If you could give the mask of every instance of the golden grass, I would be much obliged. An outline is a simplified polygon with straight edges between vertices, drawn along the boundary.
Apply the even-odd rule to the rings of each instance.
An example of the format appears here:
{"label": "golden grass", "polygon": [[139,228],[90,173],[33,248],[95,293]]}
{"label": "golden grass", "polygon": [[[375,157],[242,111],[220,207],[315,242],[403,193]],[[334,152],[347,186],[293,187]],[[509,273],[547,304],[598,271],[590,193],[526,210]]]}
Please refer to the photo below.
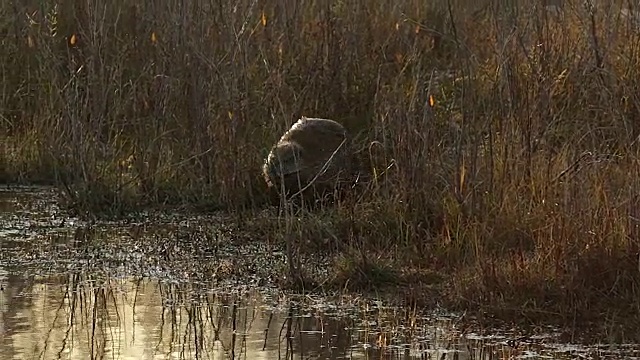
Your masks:
{"label": "golden grass", "polygon": [[588,13],[579,5],[566,4],[562,19],[533,4],[504,8],[463,1],[437,6],[414,0],[368,3],[311,0],[293,1],[136,2],[121,0],[103,4],[38,1],[0,4],[1,68],[0,126],[13,145],[3,147],[0,176],[9,180],[49,179],[62,187],[78,209],[91,213],[117,208],[119,212],[160,203],[197,203],[223,207],[244,216],[261,205],[268,195],[259,170],[270,147],[291,124],[303,115],[338,119],[356,138],[356,148],[376,180],[335,206],[312,212],[285,208],[276,221],[252,221],[270,239],[287,241],[292,259],[298,250],[295,245],[313,241],[355,256],[352,262],[339,258],[337,280],[353,269],[377,268],[362,259],[380,262],[378,268],[421,269],[448,274],[442,284],[447,304],[505,315],[509,320],[553,318],[570,324],[591,319],[640,324],[640,276],[638,228],[639,126],[640,34],[617,11]]}

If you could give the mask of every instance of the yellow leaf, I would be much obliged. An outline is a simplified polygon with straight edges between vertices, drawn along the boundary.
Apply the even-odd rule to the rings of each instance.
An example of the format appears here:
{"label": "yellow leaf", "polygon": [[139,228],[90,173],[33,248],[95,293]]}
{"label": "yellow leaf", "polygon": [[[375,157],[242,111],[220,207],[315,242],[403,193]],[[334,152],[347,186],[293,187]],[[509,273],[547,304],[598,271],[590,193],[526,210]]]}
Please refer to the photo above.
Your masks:
{"label": "yellow leaf", "polygon": [[433,96],[434,95],[429,95],[429,104],[432,108],[435,104],[435,100]]}
{"label": "yellow leaf", "polygon": [[69,44],[72,46],[76,45],[77,42],[77,38],[75,34],[72,34],[72,35],[69,40]]}
{"label": "yellow leaf", "polygon": [[228,112],[229,119],[233,119],[233,113],[230,109]]}
{"label": "yellow leaf", "polygon": [[157,41],[157,37],[155,32],[152,32],[151,35],[151,41],[152,43],[156,43]]}
{"label": "yellow leaf", "polygon": [[264,28],[265,26],[266,28],[267,20],[266,15],[263,10],[261,17],[261,22]]}
{"label": "yellow leaf", "polygon": [[465,185],[466,169],[464,159],[464,157],[460,166],[459,183],[459,190],[462,195],[463,191]]}

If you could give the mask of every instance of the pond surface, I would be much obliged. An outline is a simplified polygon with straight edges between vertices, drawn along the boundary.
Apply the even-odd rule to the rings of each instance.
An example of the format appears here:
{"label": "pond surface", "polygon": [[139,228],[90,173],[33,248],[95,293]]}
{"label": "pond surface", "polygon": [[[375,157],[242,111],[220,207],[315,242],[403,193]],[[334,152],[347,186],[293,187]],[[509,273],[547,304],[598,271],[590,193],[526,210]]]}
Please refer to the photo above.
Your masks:
{"label": "pond surface", "polygon": [[460,315],[437,311],[421,313],[409,308],[393,307],[371,298],[286,294],[277,288],[276,270],[287,263],[282,250],[264,241],[235,236],[223,218],[190,216],[158,217],[145,221],[87,223],[68,216],[57,207],[55,192],[47,188],[0,187],[0,359],[574,359],[640,359],[640,347],[632,344],[581,346],[566,342],[566,335],[552,329],[542,329],[527,335],[517,329],[481,330],[461,327]]}

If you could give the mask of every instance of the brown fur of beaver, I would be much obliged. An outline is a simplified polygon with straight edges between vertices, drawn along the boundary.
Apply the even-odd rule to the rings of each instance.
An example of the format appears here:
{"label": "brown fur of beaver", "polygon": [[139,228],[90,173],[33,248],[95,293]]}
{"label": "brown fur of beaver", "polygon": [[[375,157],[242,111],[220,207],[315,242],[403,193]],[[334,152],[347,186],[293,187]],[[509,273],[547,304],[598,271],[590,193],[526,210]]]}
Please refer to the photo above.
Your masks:
{"label": "brown fur of beaver", "polygon": [[352,153],[350,139],[344,126],[333,120],[327,119],[302,117],[283,135],[272,149],[263,165],[263,176],[270,188],[281,194],[283,189],[288,196],[301,194],[305,196],[311,194],[315,197],[321,196],[338,188],[343,182],[348,182],[353,174]]}

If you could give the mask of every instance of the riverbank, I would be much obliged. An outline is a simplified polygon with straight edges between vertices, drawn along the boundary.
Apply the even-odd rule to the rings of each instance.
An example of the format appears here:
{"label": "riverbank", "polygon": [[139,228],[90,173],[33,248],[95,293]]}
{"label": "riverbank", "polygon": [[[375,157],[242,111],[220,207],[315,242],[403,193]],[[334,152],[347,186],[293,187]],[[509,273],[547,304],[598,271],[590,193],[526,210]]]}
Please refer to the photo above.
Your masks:
{"label": "riverbank", "polygon": [[[47,187],[34,188],[35,196],[26,187],[13,190],[18,194],[24,191],[26,202],[18,204],[22,209],[3,209],[14,213],[14,219],[23,218],[22,210],[32,219],[27,223],[3,223],[4,249],[1,259],[6,266],[25,266],[25,262],[39,264],[37,272],[52,274],[103,269],[106,273],[95,276],[157,278],[176,283],[201,284],[217,291],[234,291],[252,289],[279,291],[292,294],[359,297],[421,312],[442,309],[459,313],[458,326],[478,330],[517,328],[526,333],[540,327],[553,327],[573,342],[635,342],[636,316],[629,303],[621,304],[622,294],[598,297],[587,287],[566,290],[559,287],[568,284],[567,278],[548,280],[542,285],[531,280],[509,283],[517,278],[510,278],[489,288],[472,281],[485,281],[486,274],[472,273],[476,266],[442,265],[434,255],[414,254],[401,247],[384,248],[380,245],[365,247],[362,237],[351,237],[348,242],[340,241],[343,231],[352,231],[329,218],[336,208],[284,218],[273,208],[241,217],[225,213],[180,209],[150,209],[118,219],[83,219],[72,216],[55,200],[60,191]],[[12,234],[42,229],[53,234],[39,238],[36,246],[10,242]],[[269,227],[290,220],[298,233],[282,233]],[[40,214],[32,209],[48,209]],[[517,275],[528,274],[522,269]]]}
{"label": "riverbank", "polygon": [[[53,189],[40,187],[0,187],[0,300],[4,325],[0,345],[1,352],[16,357],[32,357],[35,351],[42,357],[58,357],[62,353],[83,357],[131,357],[142,352],[155,356],[200,357],[204,355],[235,358],[234,354],[273,358],[294,355],[329,358],[338,356],[359,359],[387,357],[453,356],[479,358],[498,353],[505,357],[552,358],[613,358],[637,356],[640,346],[612,339],[588,340],[575,333],[550,326],[531,328],[496,325],[488,328],[476,323],[467,314],[414,306],[387,291],[363,293],[344,291],[322,291],[318,288],[284,292],[278,278],[286,276],[284,252],[275,244],[242,238],[237,231],[229,231],[231,222],[220,215],[151,211],[126,220],[86,222],[71,216],[58,207]],[[321,264],[324,260],[316,255],[309,263]]]}

